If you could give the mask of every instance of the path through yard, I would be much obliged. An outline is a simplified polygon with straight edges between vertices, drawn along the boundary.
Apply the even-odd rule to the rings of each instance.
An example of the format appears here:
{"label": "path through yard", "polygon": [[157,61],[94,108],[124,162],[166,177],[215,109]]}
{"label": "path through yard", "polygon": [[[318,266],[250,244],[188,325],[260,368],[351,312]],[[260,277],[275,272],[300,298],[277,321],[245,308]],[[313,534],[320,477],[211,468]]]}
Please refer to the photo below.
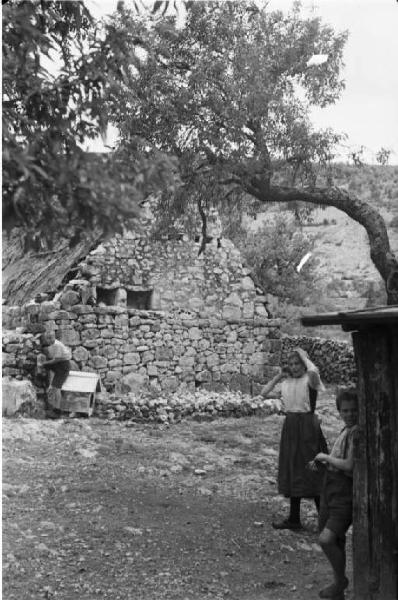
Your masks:
{"label": "path through yard", "polygon": [[[186,421],[170,426],[110,422],[97,419],[82,419],[47,421],[20,418],[3,420],[3,600],[34,600],[38,599],[75,600],[179,600],[224,599],[239,600],[313,600],[329,576],[329,569],[317,543],[315,510],[309,501],[304,503],[304,530],[297,533],[273,530],[271,520],[284,516],[288,502],[277,495],[275,478],[281,417],[274,415],[267,417],[252,417],[204,422]],[[320,408],[325,434],[330,441],[334,438],[340,427],[329,393]]]}

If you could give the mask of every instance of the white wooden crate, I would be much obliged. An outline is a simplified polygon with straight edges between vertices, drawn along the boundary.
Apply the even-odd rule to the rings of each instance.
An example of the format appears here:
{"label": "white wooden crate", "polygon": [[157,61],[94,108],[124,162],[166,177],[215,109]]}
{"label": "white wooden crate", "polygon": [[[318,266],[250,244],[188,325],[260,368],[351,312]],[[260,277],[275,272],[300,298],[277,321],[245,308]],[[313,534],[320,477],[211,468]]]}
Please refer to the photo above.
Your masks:
{"label": "white wooden crate", "polygon": [[84,413],[91,417],[95,404],[95,394],[102,391],[102,386],[100,377],[97,373],[74,371],[70,371],[68,376],[61,389],[62,391],[61,398],[60,409],[64,411]]}

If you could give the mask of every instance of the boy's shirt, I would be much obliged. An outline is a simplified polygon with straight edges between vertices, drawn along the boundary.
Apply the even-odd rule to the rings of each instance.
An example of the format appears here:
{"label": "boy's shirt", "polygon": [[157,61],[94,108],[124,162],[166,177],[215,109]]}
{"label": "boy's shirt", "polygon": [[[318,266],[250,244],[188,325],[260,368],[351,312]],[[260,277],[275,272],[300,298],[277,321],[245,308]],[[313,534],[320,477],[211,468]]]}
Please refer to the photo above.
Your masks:
{"label": "boy's shirt", "polygon": [[71,360],[71,356],[72,357],[70,348],[66,347],[63,343],[56,339],[53,344],[47,347],[45,351],[49,359],[54,360]]}
{"label": "boy's shirt", "polygon": [[[343,459],[347,458],[353,451],[354,437],[359,425],[355,425],[350,428],[346,427],[341,431],[336,440],[331,451],[330,455],[336,458]],[[343,472],[339,469],[329,464],[328,465],[328,470],[335,472]],[[352,478],[352,472],[343,471],[345,475]]]}

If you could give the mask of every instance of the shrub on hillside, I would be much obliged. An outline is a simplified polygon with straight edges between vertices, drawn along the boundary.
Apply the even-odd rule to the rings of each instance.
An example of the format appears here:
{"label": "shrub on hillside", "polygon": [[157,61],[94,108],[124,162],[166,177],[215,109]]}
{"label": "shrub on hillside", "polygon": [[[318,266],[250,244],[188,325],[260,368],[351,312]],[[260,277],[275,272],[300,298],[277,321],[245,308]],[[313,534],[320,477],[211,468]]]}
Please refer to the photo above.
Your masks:
{"label": "shrub on hillside", "polygon": [[398,214],[391,219],[391,220],[389,224],[390,227],[393,228],[398,229]]}
{"label": "shrub on hillside", "polygon": [[278,216],[275,220],[264,225],[254,233],[250,233],[235,240],[247,264],[252,270],[257,283],[262,289],[271,293],[281,300],[291,302],[295,304],[305,304],[315,286],[317,261],[311,256],[298,272],[297,268],[304,256],[313,250],[314,238],[303,233],[300,227],[292,221],[287,220],[285,216]]}

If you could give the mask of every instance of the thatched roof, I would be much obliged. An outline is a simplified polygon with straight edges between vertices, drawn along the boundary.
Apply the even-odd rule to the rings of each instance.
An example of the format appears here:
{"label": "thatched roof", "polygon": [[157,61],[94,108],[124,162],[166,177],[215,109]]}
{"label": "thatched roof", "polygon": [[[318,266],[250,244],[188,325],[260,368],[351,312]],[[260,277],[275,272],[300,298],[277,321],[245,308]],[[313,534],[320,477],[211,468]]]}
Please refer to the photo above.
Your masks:
{"label": "thatched roof", "polygon": [[27,302],[35,297],[37,293],[54,292],[61,288],[64,279],[70,270],[81,260],[99,243],[100,235],[94,233],[71,248],[65,239],[60,240],[50,252],[23,252],[22,237],[15,229],[9,234],[3,236],[3,268],[2,273],[3,295],[3,303],[10,305],[19,305]]}

